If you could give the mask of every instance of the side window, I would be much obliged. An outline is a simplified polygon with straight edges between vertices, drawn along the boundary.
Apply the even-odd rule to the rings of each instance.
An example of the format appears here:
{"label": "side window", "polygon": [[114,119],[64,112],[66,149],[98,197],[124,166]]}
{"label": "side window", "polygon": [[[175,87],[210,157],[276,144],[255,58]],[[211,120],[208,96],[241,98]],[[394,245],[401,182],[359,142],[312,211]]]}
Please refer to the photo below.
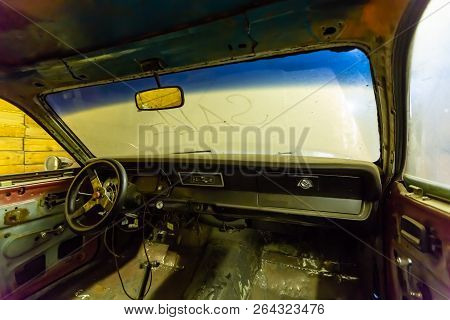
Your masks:
{"label": "side window", "polygon": [[0,99],[0,175],[15,174],[44,171],[44,163],[48,156],[58,156],[67,158],[72,160],[69,154],[53,139],[33,120],[19,109],[6,101]]}
{"label": "side window", "polygon": [[410,102],[407,121],[408,129],[408,134],[405,176],[408,183],[418,185],[428,192],[449,199],[450,183],[450,64],[448,60],[450,56],[450,38],[444,34],[450,27],[450,6],[443,6],[443,2],[438,0],[430,2],[416,31],[412,46],[410,70]]}

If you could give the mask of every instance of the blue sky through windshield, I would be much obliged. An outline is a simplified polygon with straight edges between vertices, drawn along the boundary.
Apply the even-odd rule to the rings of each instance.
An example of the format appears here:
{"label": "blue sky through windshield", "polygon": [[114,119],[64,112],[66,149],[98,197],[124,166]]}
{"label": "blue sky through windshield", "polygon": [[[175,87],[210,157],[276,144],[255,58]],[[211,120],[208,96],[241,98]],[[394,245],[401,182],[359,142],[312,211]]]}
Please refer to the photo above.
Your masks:
{"label": "blue sky through windshield", "polygon": [[[363,52],[357,49],[337,52],[325,50],[277,58],[264,59],[248,62],[244,62],[169,74],[160,76],[162,86],[181,86],[186,95],[199,91],[214,91],[228,89],[235,87],[267,87],[280,86],[323,85],[328,79],[324,79],[324,74],[321,70],[331,71],[341,85],[364,81],[370,86],[372,82],[369,61]],[[113,103],[128,101],[133,104],[135,92],[157,87],[156,82],[153,77],[138,79],[70,90],[47,95],[46,100],[59,115],[79,111],[86,108],[94,108]]]}

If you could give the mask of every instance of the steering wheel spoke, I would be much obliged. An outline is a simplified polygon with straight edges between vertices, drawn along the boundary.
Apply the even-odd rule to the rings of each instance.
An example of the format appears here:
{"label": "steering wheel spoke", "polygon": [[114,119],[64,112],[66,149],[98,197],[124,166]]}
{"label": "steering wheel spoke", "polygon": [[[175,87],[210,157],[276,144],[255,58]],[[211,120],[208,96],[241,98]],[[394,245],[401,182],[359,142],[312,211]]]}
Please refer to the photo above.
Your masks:
{"label": "steering wheel spoke", "polygon": [[69,216],[72,220],[76,219],[87,213],[90,210],[96,205],[96,201],[92,199],[89,200],[89,201],[84,204],[79,208],[76,210],[71,214]]}
{"label": "steering wheel spoke", "polygon": [[100,180],[98,175],[95,170],[88,167],[86,170],[87,173],[90,181],[93,188],[94,192],[97,191],[101,190],[103,186]]}
{"label": "steering wheel spoke", "polygon": [[98,200],[100,201],[98,201],[101,206],[105,211],[109,211],[113,208],[114,204],[115,203],[106,196],[103,196],[103,197]]}

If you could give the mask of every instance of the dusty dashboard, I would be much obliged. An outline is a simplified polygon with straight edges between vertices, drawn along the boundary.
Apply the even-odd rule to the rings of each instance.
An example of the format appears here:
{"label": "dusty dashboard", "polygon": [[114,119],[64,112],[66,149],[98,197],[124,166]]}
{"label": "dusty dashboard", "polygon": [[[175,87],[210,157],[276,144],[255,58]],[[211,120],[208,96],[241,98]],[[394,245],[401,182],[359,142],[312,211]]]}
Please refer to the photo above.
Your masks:
{"label": "dusty dashboard", "polygon": [[191,155],[166,158],[154,158],[139,162],[125,159],[118,159],[126,168],[131,181],[135,184],[139,192],[155,197],[160,197],[166,201],[189,203],[192,210],[204,213],[238,212],[245,215],[264,214],[290,216],[307,216],[353,220],[364,220],[368,218],[381,194],[381,186],[379,170],[374,164],[359,161],[287,156],[244,156]]}

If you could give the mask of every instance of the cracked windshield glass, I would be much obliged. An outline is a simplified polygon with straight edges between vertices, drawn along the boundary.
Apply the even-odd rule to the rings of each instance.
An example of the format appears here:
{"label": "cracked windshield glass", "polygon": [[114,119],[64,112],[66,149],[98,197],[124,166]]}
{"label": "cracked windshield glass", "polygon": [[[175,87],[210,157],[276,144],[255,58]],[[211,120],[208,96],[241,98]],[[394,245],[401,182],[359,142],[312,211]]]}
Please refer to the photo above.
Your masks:
{"label": "cracked windshield glass", "polygon": [[136,106],[135,96],[137,92],[158,88],[157,79],[149,77],[61,91],[47,95],[45,99],[67,126],[96,157],[127,157],[154,156],[187,153],[295,155],[351,159],[375,162],[380,156],[377,110],[369,61],[366,55],[357,48],[337,51],[325,50],[191,70],[159,75],[160,87],[181,87],[184,93],[184,105],[180,108],[164,110],[139,110]]}

